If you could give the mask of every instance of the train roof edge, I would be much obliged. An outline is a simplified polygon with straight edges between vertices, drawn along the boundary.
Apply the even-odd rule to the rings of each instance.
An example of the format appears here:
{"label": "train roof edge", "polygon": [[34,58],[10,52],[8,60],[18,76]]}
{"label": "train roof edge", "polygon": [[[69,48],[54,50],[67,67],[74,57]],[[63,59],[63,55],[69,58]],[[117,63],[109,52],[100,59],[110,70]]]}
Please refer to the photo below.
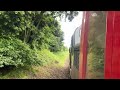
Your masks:
{"label": "train roof edge", "polygon": [[76,28],[71,38],[71,47],[75,47],[80,45],[80,41],[81,31],[81,26],[80,26]]}

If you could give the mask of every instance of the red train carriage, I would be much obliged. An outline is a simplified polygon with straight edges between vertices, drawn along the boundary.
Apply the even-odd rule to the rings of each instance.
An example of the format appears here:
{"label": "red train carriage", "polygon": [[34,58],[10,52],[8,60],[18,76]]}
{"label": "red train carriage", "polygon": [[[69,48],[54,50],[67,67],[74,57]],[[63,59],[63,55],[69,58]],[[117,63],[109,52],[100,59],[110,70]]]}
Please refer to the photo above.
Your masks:
{"label": "red train carriage", "polygon": [[74,79],[120,79],[120,11],[85,11],[84,10],[83,15],[82,25],[76,29],[71,39],[70,56],[70,70],[71,78]]}

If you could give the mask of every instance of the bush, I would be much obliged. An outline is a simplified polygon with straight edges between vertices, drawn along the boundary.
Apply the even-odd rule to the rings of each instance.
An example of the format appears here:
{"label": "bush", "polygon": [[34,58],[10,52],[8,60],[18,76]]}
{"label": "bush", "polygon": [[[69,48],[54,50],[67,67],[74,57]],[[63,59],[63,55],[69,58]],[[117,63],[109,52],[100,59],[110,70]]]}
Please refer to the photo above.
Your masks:
{"label": "bush", "polygon": [[33,51],[35,50],[31,50],[28,45],[24,43],[20,40],[16,39],[2,39],[4,38],[0,39],[0,67],[9,66],[16,66],[16,67],[20,66],[24,66],[26,64],[30,65],[33,64],[40,63],[36,61],[38,60],[37,57],[37,56],[35,52]]}

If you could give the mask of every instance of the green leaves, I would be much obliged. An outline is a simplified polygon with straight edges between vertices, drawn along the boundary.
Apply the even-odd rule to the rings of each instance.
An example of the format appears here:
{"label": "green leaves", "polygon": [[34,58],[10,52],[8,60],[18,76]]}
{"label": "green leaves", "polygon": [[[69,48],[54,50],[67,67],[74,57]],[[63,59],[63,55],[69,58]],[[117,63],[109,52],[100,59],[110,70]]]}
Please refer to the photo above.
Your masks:
{"label": "green leaves", "polygon": [[0,67],[8,66],[12,65],[18,67],[18,66],[22,66],[27,64],[31,65],[32,64],[41,64],[41,63],[37,56],[38,56],[35,50],[48,49],[53,52],[56,52],[62,50],[63,47],[64,49],[63,40],[63,33],[61,29],[60,25],[56,19],[55,20],[55,16],[60,16],[65,14],[66,13],[70,13],[66,16],[68,17],[69,15],[73,15],[73,13],[62,11],[64,12],[56,11],[0,11]]}
{"label": "green leaves", "polygon": [[22,66],[26,64],[32,65],[30,64],[35,64],[37,63],[37,59],[35,54],[34,51],[31,50],[28,45],[27,45],[23,43],[22,42],[22,41],[15,39],[0,39],[0,67],[3,67],[9,65],[13,65],[17,67],[18,66]]}

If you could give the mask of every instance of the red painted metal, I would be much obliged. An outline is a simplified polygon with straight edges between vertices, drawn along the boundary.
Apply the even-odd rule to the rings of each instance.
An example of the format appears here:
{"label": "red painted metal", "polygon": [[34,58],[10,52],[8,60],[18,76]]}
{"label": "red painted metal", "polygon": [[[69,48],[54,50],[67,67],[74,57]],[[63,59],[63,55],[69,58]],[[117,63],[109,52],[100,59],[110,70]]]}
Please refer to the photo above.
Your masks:
{"label": "red painted metal", "polygon": [[118,79],[119,77],[120,79],[120,11],[115,11],[114,20],[114,27],[113,31],[114,29],[113,38],[113,49],[112,62],[112,78]]}
{"label": "red painted metal", "polygon": [[108,11],[107,18],[107,26],[106,39],[106,43],[105,58],[105,78],[107,79],[111,79],[109,78],[114,79],[120,79],[120,11]]}
{"label": "red painted metal", "polygon": [[87,55],[87,43],[88,31],[89,17],[89,11],[84,11],[83,14],[82,27],[81,33],[80,46],[80,58],[79,63],[80,61],[79,70],[79,79],[84,79],[86,75],[86,69]]}
{"label": "red painted metal", "polygon": [[80,61],[79,66],[79,79],[83,78],[82,77],[82,74],[83,70],[82,72],[83,68],[82,70],[83,62],[83,37],[84,25],[85,13],[84,11],[83,14],[82,23],[81,32],[80,45],[80,54],[79,63]]}
{"label": "red painted metal", "polygon": [[106,20],[106,40],[105,53],[105,64],[104,62],[105,70],[104,77],[107,79],[111,78],[111,74],[112,62],[112,50],[113,44],[112,46],[113,34],[113,25],[114,23],[113,22],[114,18],[113,20],[114,14],[114,12],[112,11],[108,11],[106,15],[107,15]]}

